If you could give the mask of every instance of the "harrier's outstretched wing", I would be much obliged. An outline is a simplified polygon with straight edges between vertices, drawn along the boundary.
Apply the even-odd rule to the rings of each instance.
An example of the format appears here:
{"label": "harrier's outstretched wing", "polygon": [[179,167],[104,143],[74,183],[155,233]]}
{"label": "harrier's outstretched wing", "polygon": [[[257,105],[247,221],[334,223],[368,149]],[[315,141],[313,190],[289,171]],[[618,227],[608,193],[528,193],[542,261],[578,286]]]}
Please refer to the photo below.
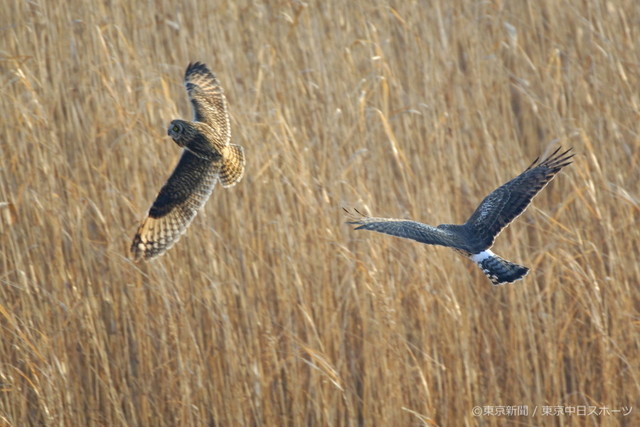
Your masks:
{"label": "harrier's outstretched wing", "polygon": [[482,250],[490,247],[501,230],[511,222],[527,208],[531,201],[554,177],[563,167],[571,163],[570,159],[574,156],[570,149],[558,154],[560,147],[548,157],[538,163],[539,158],[534,161],[523,173],[495,190],[483,200],[463,226],[468,229],[469,234],[479,238],[483,245]]}
{"label": "harrier's outstretched wing", "polygon": [[345,209],[350,218],[349,224],[358,225],[354,230],[369,230],[387,234],[403,238],[412,239],[422,243],[456,248],[464,244],[464,240],[463,236],[456,232],[410,220],[402,219],[371,217],[365,216],[356,211],[360,215],[359,217]]}
{"label": "harrier's outstretched wing", "polygon": [[148,260],[161,255],[177,242],[195,216],[197,212],[207,201],[216,183],[219,173],[220,165],[200,158],[184,149],[181,159],[170,177],[159,193],[155,201],[149,211],[148,216],[141,224],[134,238],[131,248],[131,252],[135,260],[143,258]]}
{"label": "harrier's outstretched wing", "polygon": [[229,115],[227,109],[227,105],[223,90],[213,72],[210,71],[205,64],[198,62],[189,64],[185,72],[184,83],[194,111],[194,120],[203,122],[209,125],[224,142],[225,144],[229,143],[231,137]]}

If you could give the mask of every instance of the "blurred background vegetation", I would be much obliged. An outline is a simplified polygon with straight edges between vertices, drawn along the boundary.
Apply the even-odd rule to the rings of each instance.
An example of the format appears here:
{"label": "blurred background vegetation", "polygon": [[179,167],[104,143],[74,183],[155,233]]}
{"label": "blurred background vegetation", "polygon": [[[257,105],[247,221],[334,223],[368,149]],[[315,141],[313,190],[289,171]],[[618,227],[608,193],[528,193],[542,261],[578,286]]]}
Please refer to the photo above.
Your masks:
{"label": "blurred background vegetation", "polygon": [[[501,1],[252,1],[58,2],[5,0],[0,6],[0,118],[0,420],[3,425],[505,425],[637,425],[640,418],[640,262],[640,98],[640,6],[635,0]],[[181,81],[187,63],[203,60],[219,77],[229,100],[234,142],[244,146],[248,162],[244,180],[230,191],[218,187],[185,236],[168,254],[151,264],[133,264],[127,252],[137,226],[180,156],[180,150],[165,134],[170,120],[192,116]],[[449,250],[352,230],[344,222],[342,207],[354,207],[377,216],[408,217],[432,224],[464,221],[483,197],[556,145],[574,146],[576,157],[497,242],[495,251],[532,269],[523,282],[493,288],[478,268]],[[541,406],[633,408],[632,412],[593,416],[541,416]],[[529,416],[474,416],[473,407],[528,406]]]}

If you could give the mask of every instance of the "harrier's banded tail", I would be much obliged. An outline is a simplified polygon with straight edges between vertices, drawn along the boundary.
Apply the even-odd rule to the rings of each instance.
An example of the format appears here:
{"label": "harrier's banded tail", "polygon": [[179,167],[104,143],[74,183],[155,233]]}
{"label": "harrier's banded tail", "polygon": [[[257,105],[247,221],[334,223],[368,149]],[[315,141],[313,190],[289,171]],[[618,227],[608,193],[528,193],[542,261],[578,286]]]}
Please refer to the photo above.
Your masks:
{"label": "harrier's banded tail", "polygon": [[491,281],[493,285],[500,285],[506,283],[510,283],[523,278],[528,273],[529,269],[520,265],[508,261],[496,255],[491,250],[485,250],[485,251],[469,256],[475,262],[476,262],[485,274]]}

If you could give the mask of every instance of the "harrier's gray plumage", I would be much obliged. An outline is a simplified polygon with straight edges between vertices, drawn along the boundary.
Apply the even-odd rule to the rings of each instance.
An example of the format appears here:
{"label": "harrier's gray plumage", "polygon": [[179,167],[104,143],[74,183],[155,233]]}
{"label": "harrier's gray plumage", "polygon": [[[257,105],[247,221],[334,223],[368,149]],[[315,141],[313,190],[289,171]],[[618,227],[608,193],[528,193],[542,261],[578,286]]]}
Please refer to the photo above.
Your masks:
{"label": "harrier's gray plumage", "polygon": [[358,225],[355,230],[369,230],[404,238],[412,239],[422,243],[450,247],[468,257],[478,264],[494,285],[510,282],[523,278],[528,272],[528,268],[506,261],[489,250],[498,234],[528,207],[532,200],[554,177],[563,167],[569,165],[574,155],[570,149],[560,153],[560,147],[549,156],[538,163],[539,157],[520,175],[495,190],[484,199],[466,222],[462,225],[442,224],[435,227],[411,220],[369,217],[361,215],[357,217],[347,211],[352,217],[350,224]]}

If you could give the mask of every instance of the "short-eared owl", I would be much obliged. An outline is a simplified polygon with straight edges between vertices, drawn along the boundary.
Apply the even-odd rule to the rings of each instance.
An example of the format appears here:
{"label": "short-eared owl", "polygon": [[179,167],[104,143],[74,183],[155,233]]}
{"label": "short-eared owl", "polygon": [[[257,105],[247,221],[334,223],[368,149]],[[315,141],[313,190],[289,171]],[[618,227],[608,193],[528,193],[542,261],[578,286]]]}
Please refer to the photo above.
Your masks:
{"label": "short-eared owl", "polygon": [[538,163],[539,157],[520,175],[495,190],[486,197],[467,221],[463,225],[442,224],[435,227],[410,220],[368,217],[364,216],[357,217],[347,211],[353,220],[348,223],[358,225],[357,229],[370,230],[410,239],[423,243],[450,247],[475,261],[495,286],[521,279],[528,273],[529,269],[503,259],[490,250],[497,235],[527,208],[534,196],[544,188],[563,167],[569,165],[573,156],[570,149],[561,153],[559,148],[548,157]]}
{"label": "short-eared owl", "polygon": [[194,114],[194,121],[174,120],[169,124],[168,135],[184,150],[178,164],[158,195],[150,209],[147,216],[138,229],[131,247],[132,256],[137,260],[142,259],[149,260],[163,254],[180,238],[199,210],[208,199],[217,181],[220,180],[223,187],[232,187],[243,177],[245,162],[243,148],[237,145],[230,144],[230,124],[226,101],[223,91],[215,75],[202,63],[196,62],[188,65],[184,79],[184,83]]}

